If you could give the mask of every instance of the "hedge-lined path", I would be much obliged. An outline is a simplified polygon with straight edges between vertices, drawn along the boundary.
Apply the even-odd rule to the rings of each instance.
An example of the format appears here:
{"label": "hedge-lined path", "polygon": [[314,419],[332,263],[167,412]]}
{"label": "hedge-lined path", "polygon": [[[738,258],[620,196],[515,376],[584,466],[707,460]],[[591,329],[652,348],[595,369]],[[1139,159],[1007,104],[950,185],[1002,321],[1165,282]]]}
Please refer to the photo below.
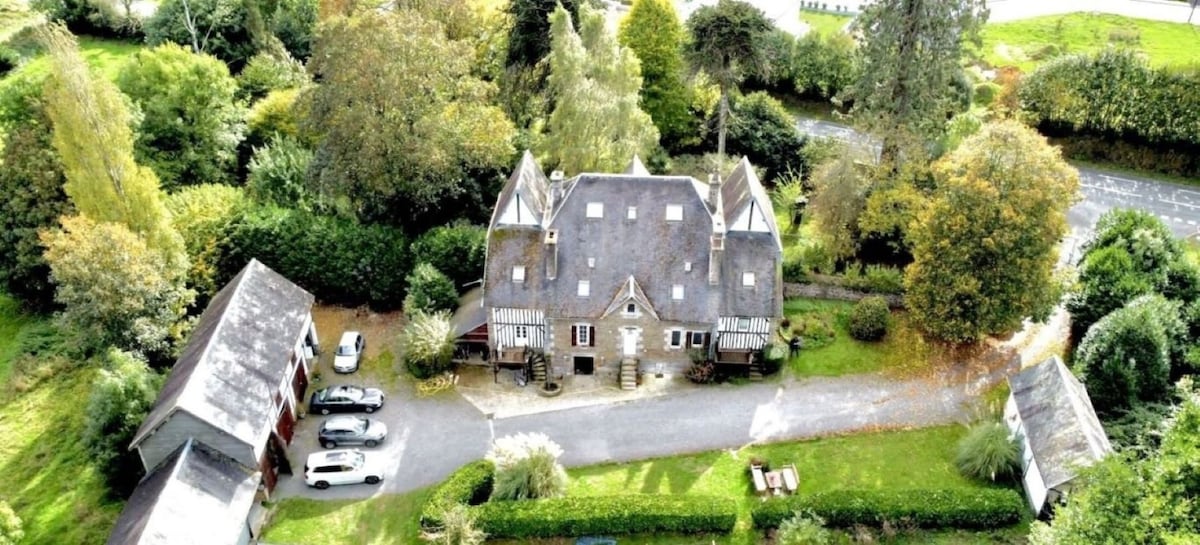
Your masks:
{"label": "hedge-lined path", "polygon": [[[388,467],[383,485],[375,487],[363,485],[337,487],[322,491],[305,487],[301,476],[281,477],[276,497],[305,497],[319,499],[363,498],[385,493],[401,493],[434,484],[461,465],[484,456],[492,437],[521,432],[543,432],[563,446],[562,461],[569,466],[633,460],[710,450],[738,448],[754,442],[772,442],[870,430],[917,427],[969,421],[977,414],[975,406],[980,394],[1003,380],[1016,364],[1016,357],[991,357],[991,364],[955,365],[919,378],[898,379],[872,374],[696,388],[663,397],[490,420],[455,392],[429,398],[418,398],[403,384],[376,416],[389,424],[390,438],[378,451]],[[290,456],[299,474],[308,453],[318,449],[314,435],[321,418],[313,416],[299,425]]]}

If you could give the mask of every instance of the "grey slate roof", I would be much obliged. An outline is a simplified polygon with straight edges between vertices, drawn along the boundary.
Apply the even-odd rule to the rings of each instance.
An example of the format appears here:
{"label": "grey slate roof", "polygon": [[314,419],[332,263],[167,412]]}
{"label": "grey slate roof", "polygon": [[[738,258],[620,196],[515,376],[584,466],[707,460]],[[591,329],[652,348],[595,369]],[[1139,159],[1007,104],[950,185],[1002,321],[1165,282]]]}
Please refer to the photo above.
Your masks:
{"label": "grey slate roof", "polygon": [[273,395],[287,372],[292,350],[309,315],[314,299],[312,295],[253,258],[213,299],[200,318],[188,342],[155,402],[134,438],[130,448],[134,448],[152,432],[168,420],[175,411],[186,411],[256,449],[275,422],[276,413]]}
{"label": "grey slate roof", "polygon": [[1053,488],[1074,478],[1076,468],[1097,461],[1113,449],[1096,415],[1085,388],[1058,357],[1054,356],[1009,378],[1010,387],[1033,455],[1047,488]]}
{"label": "grey slate roof", "polygon": [[146,476],[128,500],[107,541],[107,545],[231,545],[237,543],[242,533],[257,490],[260,475],[197,441],[189,440]]}
{"label": "grey slate roof", "polygon": [[[635,156],[625,174],[583,174],[561,182],[548,182],[527,152],[497,201],[496,215],[515,192],[537,186],[536,194],[548,198],[549,219],[536,226],[496,225],[497,214],[489,231],[485,289],[486,307],[539,308],[552,317],[598,317],[604,315],[632,275],[644,298],[663,321],[714,322],[719,315],[774,316],[779,313],[778,287],[781,247],[769,201],[747,160],[742,160],[727,183],[722,186],[722,200],[729,199],[718,212],[708,200],[709,186],[689,176],[651,176]],[[726,237],[720,285],[708,284],[709,253],[715,225],[728,225],[734,218],[724,217],[726,209],[735,212],[752,199],[764,207],[771,233],[732,233]],[[557,273],[554,279],[547,278],[547,263],[552,254],[544,240],[547,230],[557,230]],[[683,207],[683,221],[665,221],[667,204]],[[604,203],[603,218],[586,218],[587,203]],[[741,288],[742,272],[755,272],[758,285],[750,290]],[[512,266],[525,266],[525,282],[511,282]],[[591,284],[589,297],[577,297],[578,282],[585,279]],[[673,285],[684,286],[684,299],[672,299]],[[629,207],[636,208],[636,220],[626,218]],[[594,259],[594,267],[588,267],[588,258]]]}
{"label": "grey slate roof", "polygon": [[487,313],[483,303],[483,292],[482,287],[476,287],[464,294],[459,300],[459,306],[451,319],[451,325],[453,338],[457,339],[474,329],[487,323]]}
{"label": "grey slate roof", "polygon": [[[524,202],[530,206],[532,212],[539,216],[545,213],[549,199],[549,190],[550,182],[538,166],[530,151],[526,150],[517,166],[503,188],[497,199],[498,205],[506,203],[515,195],[519,195]],[[490,225],[494,225],[502,211],[501,206],[497,206],[494,210]]]}
{"label": "grey slate roof", "polygon": [[782,242],[774,218],[773,204],[765,189],[762,185],[747,157],[743,157],[731,172],[728,179],[724,180],[721,188],[723,209],[727,226],[734,222],[738,213],[753,200],[763,209],[767,219],[767,223],[777,247],[782,251]]}

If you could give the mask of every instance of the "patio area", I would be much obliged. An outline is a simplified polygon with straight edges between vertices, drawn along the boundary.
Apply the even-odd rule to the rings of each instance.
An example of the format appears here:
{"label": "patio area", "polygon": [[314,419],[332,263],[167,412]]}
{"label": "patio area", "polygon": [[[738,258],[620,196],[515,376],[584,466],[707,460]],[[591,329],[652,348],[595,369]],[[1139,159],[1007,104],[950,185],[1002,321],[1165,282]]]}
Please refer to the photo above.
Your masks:
{"label": "patio area", "polygon": [[619,403],[660,396],[679,391],[691,390],[698,387],[681,376],[666,376],[659,378],[652,374],[644,374],[636,390],[621,390],[617,382],[601,376],[589,375],[565,375],[558,381],[563,391],[554,397],[545,397],[539,393],[539,385],[531,381],[522,386],[517,382],[518,370],[502,369],[495,374],[490,366],[459,365],[456,391],[486,415],[497,419],[583,407]]}

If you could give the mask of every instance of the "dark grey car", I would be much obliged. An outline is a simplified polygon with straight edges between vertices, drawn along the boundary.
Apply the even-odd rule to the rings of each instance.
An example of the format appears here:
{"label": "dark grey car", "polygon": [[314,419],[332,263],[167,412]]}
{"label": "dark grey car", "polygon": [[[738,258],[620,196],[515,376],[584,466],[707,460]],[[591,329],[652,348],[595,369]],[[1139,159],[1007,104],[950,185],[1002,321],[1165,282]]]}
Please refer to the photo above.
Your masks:
{"label": "dark grey car", "polygon": [[326,448],[333,448],[344,445],[364,445],[368,447],[374,447],[386,440],[387,432],[387,426],[380,421],[358,416],[338,416],[327,419],[322,425],[318,434],[318,438],[321,445]]}

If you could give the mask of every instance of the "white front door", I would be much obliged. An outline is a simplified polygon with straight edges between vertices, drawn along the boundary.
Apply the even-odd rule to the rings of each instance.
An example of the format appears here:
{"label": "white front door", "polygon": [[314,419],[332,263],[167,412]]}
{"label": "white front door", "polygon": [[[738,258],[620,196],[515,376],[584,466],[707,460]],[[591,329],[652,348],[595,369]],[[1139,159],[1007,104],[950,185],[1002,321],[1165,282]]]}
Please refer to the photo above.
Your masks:
{"label": "white front door", "polygon": [[637,344],[639,333],[638,329],[634,328],[626,328],[622,330],[623,350],[623,356],[630,357],[636,356],[637,350]]}

